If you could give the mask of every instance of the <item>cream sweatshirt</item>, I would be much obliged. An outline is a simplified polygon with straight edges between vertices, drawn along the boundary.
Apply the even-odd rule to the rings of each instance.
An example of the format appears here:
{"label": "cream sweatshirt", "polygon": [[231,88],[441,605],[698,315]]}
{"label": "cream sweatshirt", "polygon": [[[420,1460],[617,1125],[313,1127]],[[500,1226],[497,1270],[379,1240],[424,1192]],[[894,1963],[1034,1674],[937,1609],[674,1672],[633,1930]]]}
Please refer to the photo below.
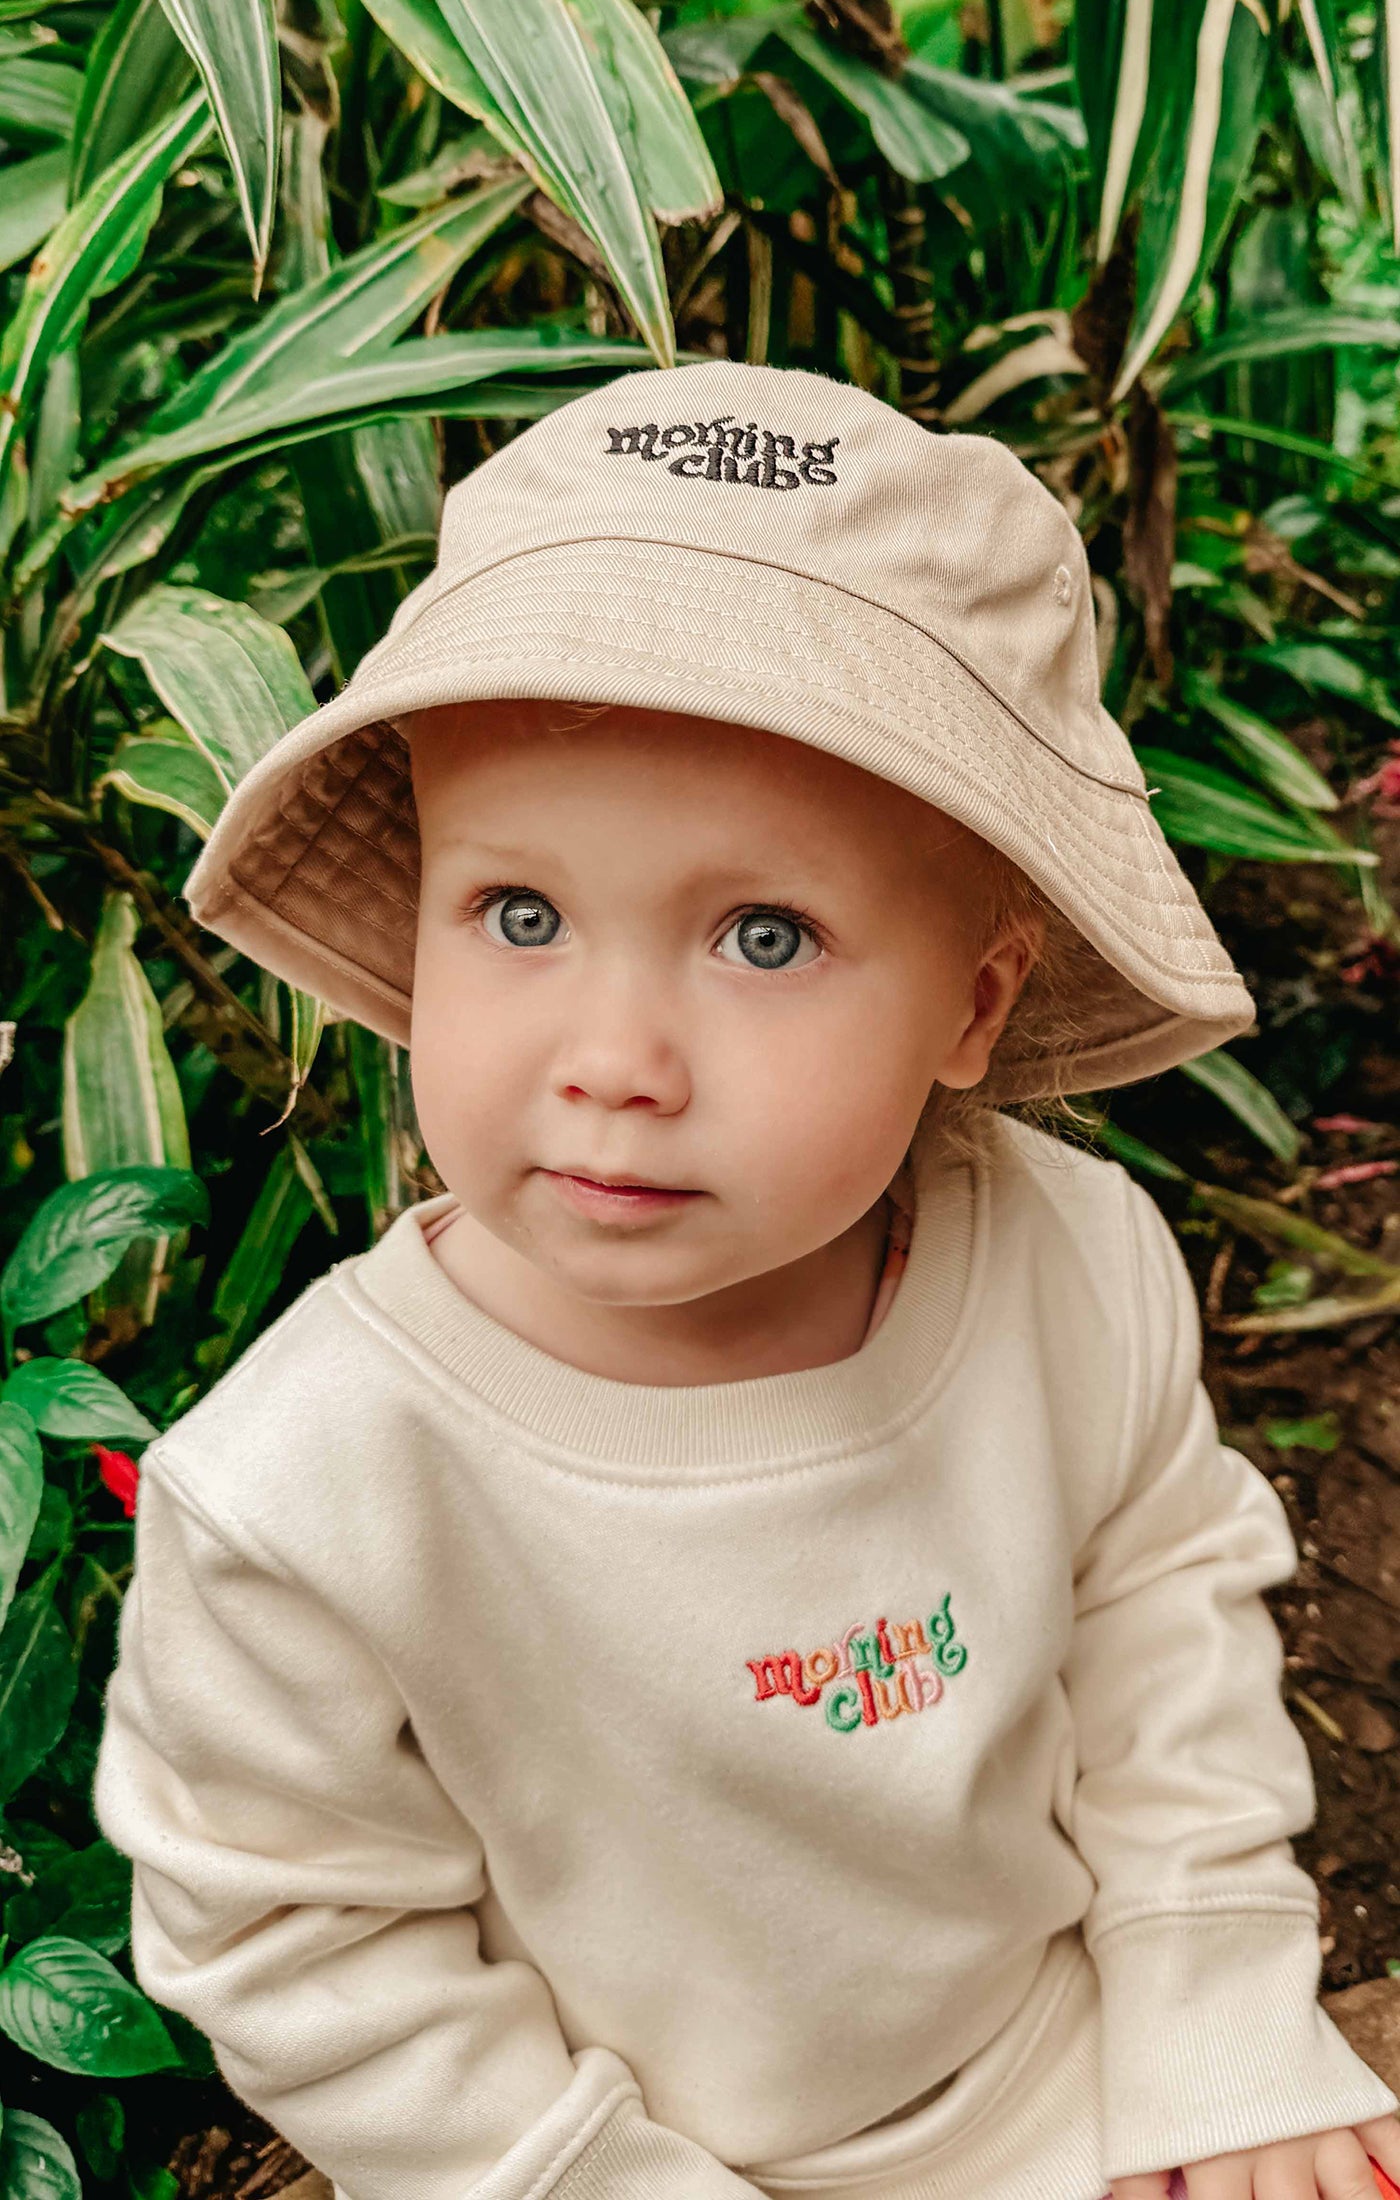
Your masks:
{"label": "cream sweatshirt", "polygon": [[918,1168],[910,1261],[885,1322],[854,1356],[820,1369],[699,1388],[621,1384],[563,1366],[484,1316],[438,1268],[422,1232],[450,1203],[429,1201],[314,1285],[144,1458],[136,1546],[94,1786],[101,1828],[134,1861],[133,1964],[143,1987],[208,2033],[227,2081],[354,2200],[714,2200],[755,2193],[894,2200],[1098,2200],[1110,2178],[1368,2118],[1400,2105],[1320,2009],[1316,1892],[1289,1847],[1315,1810],[1308,1757],[1281,1700],[1282,1644],[1258,1591],[1290,1577],[1298,1558],[1277,1493],[1218,1433],[1200,1380],[1196,1301],[1178,1247],[1153,1202],[1119,1167],[1003,1118],[986,1164]]}

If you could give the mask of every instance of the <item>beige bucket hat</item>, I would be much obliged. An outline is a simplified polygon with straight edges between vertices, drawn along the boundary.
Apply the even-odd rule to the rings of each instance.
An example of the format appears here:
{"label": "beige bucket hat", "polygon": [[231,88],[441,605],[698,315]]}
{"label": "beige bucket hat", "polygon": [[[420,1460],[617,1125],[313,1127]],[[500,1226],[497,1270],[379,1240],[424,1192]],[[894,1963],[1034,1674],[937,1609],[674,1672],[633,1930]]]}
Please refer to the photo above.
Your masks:
{"label": "beige bucket hat", "polygon": [[1082,1043],[1062,1062],[996,1053],[995,1100],[1105,1088],[1158,1072],[1226,1041],[1252,1023],[1253,1002],[1152,815],[1142,772],[1127,738],[1100,703],[1092,595],[1084,548],[1066,512],[1028,469],[990,437],[928,433],[867,392],[806,371],[720,360],[624,375],[539,419],[448,493],[437,562],[340,694],[285,735],[234,791],[186,885],[195,918],[267,968],[387,1037],[408,1042],[419,852],[402,714],[445,702],[518,697],[667,709],[735,721],[812,743],[903,786],[959,819],[1017,862],[1079,930],[1084,942]]}

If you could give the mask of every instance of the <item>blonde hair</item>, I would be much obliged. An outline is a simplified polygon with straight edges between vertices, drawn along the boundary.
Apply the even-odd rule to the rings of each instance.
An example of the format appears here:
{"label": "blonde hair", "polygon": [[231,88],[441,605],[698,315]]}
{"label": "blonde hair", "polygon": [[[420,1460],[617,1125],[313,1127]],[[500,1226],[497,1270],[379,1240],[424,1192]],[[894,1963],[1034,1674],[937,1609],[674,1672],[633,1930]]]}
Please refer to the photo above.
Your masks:
{"label": "blonde hair", "polygon": [[950,1162],[983,1159],[989,1151],[1000,1106],[996,1096],[998,1065],[1009,1057],[1033,1057],[1046,1065],[1050,1087],[1036,1098],[1012,1104],[1010,1111],[1057,1135],[1083,1138],[1095,1120],[1090,1110],[1076,1104],[1063,1084],[1067,1061],[1083,1038],[1085,940],[1070,920],[1009,856],[985,843],[992,876],[989,910],[980,949],[985,953],[1006,927],[1041,928],[1042,942],[992,1054],[986,1077],[970,1088],[933,1087],[914,1135],[935,1141],[941,1157]]}

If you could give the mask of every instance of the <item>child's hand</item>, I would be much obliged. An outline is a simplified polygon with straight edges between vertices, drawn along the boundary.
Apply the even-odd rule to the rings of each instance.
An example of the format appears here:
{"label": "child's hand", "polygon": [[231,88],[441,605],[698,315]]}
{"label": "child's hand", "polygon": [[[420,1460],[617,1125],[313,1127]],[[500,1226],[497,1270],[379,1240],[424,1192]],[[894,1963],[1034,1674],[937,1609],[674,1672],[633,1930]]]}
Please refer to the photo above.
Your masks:
{"label": "child's hand", "polygon": [[[1293,2139],[1229,2153],[1182,2165],[1189,2200],[1379,2200],[1391,2200],[1391,2193],[1379,2181],[1367,2156],[1373,2157],[1387,2177],[1400,2187],[1400,2118],[1389,2113],[1351,2127],[1316,2132]],[[1163,2171],[1127,2176],[1111,2183],[1112,2200],[1165,2200],[1171,2173]]]}

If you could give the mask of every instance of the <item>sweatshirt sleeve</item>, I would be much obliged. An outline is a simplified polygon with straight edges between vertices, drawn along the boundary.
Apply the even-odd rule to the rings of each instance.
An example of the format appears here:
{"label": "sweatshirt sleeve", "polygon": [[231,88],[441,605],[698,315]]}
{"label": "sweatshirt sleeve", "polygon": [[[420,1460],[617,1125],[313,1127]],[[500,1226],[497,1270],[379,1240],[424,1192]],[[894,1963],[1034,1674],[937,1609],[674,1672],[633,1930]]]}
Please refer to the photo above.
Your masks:
{"label": "sweatshirt sleeve", "polygon": [[1283,1642],[1259,1591],[1292,1578],[1298,1556],[1281,1499],[1257,1467],[1222,1443],[1200,1370],[1201,1334],[1194,1287],[1174,1235],[1149,1195],[1127,1180],[1136,1273],[1138,1386],[1112,1506],[1076,1554],[1074,1627],[1064,1674],[1078,1752],[1070,1832],[1097,1883],[1082,1926],[1101,1984],[1105,2171],[1107,2180],[1367,2120],[1400,2105],[1319,2006],[1318,1895],[1288,1839],[1312,1825],[1316,1800],[1307,1750],[1282,1701]]}
{"label": "sweatshirt sleeve", "polygon": [[207,1517],[187,1488],[148,1452],[136,1512],[136,1569],[121,1615],[118,1664],[109,1684],[92,1800],[103,1833],[133,1861],[132,1956],[138,1983],[207,2034],[226,2083],[335,2183],[344,2200],[641,2200],[738,2200],[755,2189],[684,2135],[649,2120],[628,2064],[602,2044],[569,2051],[544,1977],[524,1960],[485,1961],[472,1905],[487,1884],[482,1845],[426,1764],[393,1681],[362,1637],[250,1540]]}

